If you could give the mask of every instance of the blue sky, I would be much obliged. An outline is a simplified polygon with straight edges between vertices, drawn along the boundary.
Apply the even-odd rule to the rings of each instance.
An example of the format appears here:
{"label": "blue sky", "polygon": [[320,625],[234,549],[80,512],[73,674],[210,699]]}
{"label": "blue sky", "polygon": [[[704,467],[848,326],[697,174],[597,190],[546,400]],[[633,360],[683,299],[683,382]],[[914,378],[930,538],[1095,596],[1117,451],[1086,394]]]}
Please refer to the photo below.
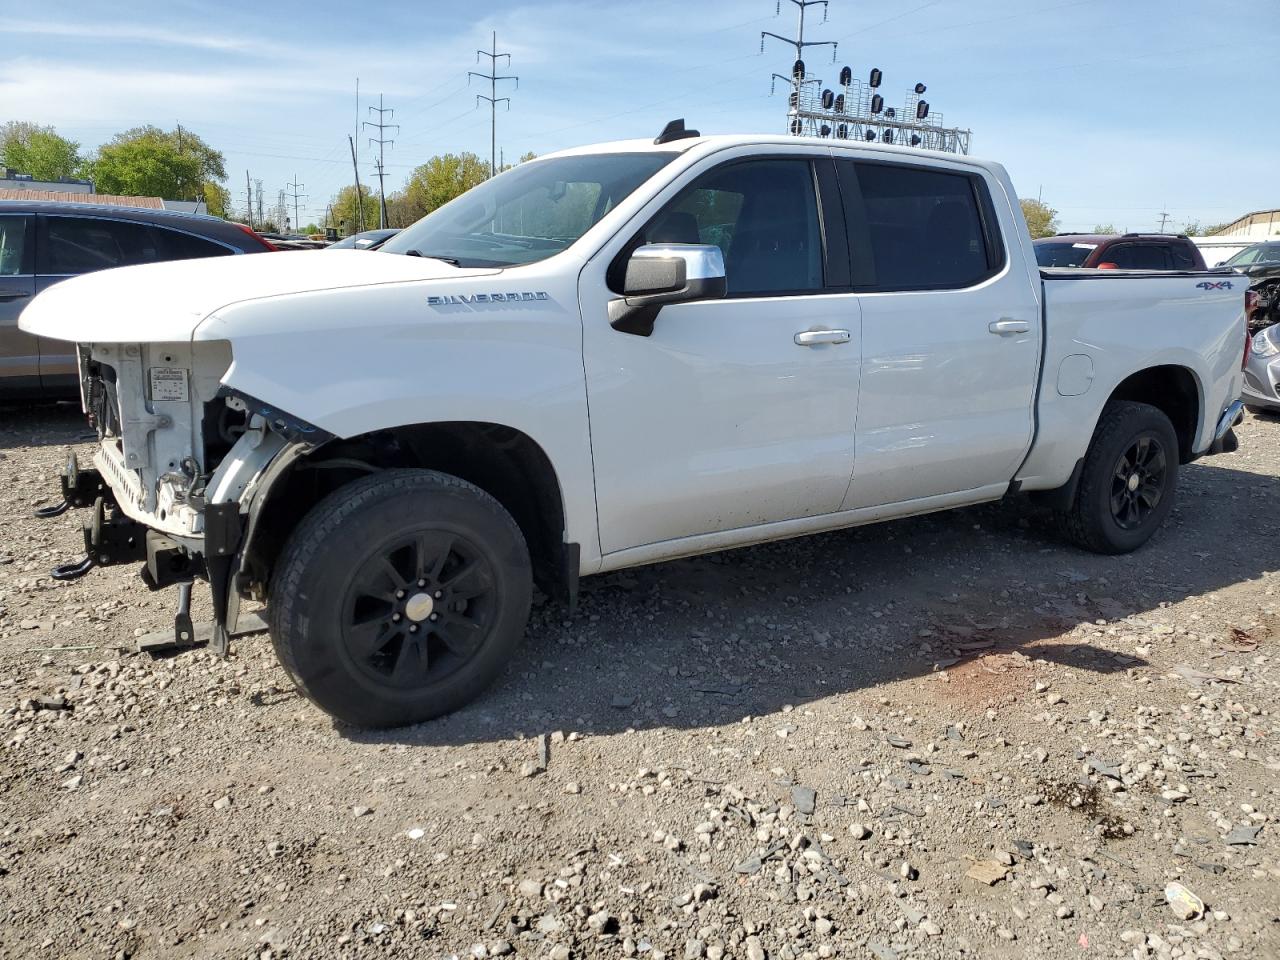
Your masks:
{"label": "blue sky", "polygon": [[[760,54],[760,30],[792,35],[795,9],[785,0],[777,17],[774,0],[675,0],[559,2],[384,0],[378,3],[139,0],[124,4],[0,0],[0,118],[49,122],[90,149],[130,125],[182,123],[225,152],[233,198],[242,204],[246,168],[271,197],[296,175],[305,186],[304,219],[322,217],[325,203],[352,175],[346,136],[356,128],[355,78],[361,79],[360,120],[381,93],[402,127],[387,157],[388,192],[431,154],[468,149],[488,157],[488,111],[477,107],[466,76],[493,29],[520,79],[509,112],[499,110],[498,141],[507,158],[605,139],[653,135],[674,116],[705,132],[783,131],[786,97],[770,93],[770,73],[789,71],[790,53],[771,40]],[[1166,210],[1172,225],[1229,220],[1248,211],[1280,206],[1280,137],[1272,69],[1280,42],[1280,0],[880,0],[831,0],[827,22],[811,9],[807,38],[839,40],[838,56],[811,51],[810,70],[833,82],[841,64],[863,76],[872,65],[884,70],[886,99],[895,104],[917,80],[928,84],[927,100],[951,123],[973,129],[973,153],[1005,163],[1022,196],[1042,197],[1060,211],[1063,229],[1087,229],[1103,221],[1134,230],[1155,228]],[[361,178],[371,180],[373,155],[361,137]]]}

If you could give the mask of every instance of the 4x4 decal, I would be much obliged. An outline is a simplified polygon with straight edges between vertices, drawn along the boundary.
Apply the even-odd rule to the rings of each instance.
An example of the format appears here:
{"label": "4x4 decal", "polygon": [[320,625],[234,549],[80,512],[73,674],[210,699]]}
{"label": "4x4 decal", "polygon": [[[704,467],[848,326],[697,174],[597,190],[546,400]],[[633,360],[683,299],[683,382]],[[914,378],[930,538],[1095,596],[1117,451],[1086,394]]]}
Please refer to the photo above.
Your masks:
{"label": "4x4 decal", "polygon": [[1207,291],[1225,289],[1229,290],[1233,289],[1233,285],[1232,281],[1226,280],[1217,282],[1209,281],[1205,281],[1195,284],[1197,288]]}

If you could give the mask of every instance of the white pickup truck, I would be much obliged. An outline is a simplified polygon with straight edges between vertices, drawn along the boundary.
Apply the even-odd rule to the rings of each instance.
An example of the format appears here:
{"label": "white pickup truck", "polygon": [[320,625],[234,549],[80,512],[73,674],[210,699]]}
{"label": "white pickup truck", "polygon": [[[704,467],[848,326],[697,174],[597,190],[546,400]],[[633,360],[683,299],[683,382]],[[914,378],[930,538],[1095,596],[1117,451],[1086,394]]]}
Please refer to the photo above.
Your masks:
{"label": "white pickup truck", "polygon": [[472,700],[503,669],[526,626],[533,585],[572,602],[581,575],[1032,493],[1060,511],[1066,533],[1085,549],[1116,554],[1143,545],[1171,510],[1179,465],[1233,446],[1246,338],[1245,287],[1233,273],[1039,270],[1012,184],[1001,166],[973,158],[883,146],[765,136],[700,136],[674,121],[656,140],[605,143],[524,162],[429,215],[373,252],[341,251],[229,258],[118,269],[69,280],[37,296],[20,318],[25,331],[79,343],[85,408],[102,439],[90,469],[70,462],[62,484],[67,505],[96,507],[86,526],[87,557],[56,572],[70,578],[97,564],[140,561],[153,587],[207,579],[214,593],[215,648],[224,652],[243,597],[267,601],[269,630],[283,666],[304,693],[331,715],[360,726],[390,726],[425,720]]}

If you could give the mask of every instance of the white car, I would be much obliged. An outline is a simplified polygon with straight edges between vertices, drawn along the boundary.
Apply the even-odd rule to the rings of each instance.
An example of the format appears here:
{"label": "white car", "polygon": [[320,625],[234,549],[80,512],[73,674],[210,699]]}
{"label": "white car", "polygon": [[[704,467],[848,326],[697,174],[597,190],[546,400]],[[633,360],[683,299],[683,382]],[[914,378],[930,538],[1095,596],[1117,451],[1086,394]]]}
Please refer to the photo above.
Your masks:
{"label": "white car", "polygon": [[673,123],[659,138],[572,149],[522,164],[463,195],[388,241],[376,254],[337,250],[320,257],[246,257],[122,269],[66,281],[35,298],[20,321],[31,334],[79,342],[85,407],[102,438],[91,469],[70,464],[62,485],[69,504],[98,506],[86,528],[87,559],[59,572],[74,577],[95,563],[141,562],[153,586],[204,577],[213,587],[217,649],[225,650],[241,598],[263,599],[279,659],[302,691],[328,713],[356,725],[389,726],[425,720],[469,702],[502,670],[525,628],[533,585],[572,602],[580,577],[663,560],[1032,493],[1060,510],[1069,536],[1087,549],[1116,554],[1143,545],[1171,510],[1179,465],[1233,446],[1246,336],[1244,287],[1235,273],[1039,270],[1011,181],[999,165],[969,157],[870,144],[769,136],[700,136]]}

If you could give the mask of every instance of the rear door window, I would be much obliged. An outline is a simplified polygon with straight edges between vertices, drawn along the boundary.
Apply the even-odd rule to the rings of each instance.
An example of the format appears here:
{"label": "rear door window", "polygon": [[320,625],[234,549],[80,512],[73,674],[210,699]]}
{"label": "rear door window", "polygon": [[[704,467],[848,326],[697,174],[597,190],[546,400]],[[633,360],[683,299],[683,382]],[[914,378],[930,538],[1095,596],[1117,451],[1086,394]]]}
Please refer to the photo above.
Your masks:
{"label": "rear door window", "polygon": [[38,241],[37,273],[44,275],[75,275],[110,268],[154,262],[164,259],[160,252],[158,239],[149,224],[105,218],[42,216],[40,220],[40,236]]}
{"label": "rear door window", "polygon": [[[850,228],[850,241],[855,268],[855,284],[877,290],[896,291],[963,288],[973,286],[994,275],[1003,265],[1004,255],[986,187],[979,177],[934,168],[843,160],[838,165]],[[847,200],[852,193],[856,202],[851,206]]]}

